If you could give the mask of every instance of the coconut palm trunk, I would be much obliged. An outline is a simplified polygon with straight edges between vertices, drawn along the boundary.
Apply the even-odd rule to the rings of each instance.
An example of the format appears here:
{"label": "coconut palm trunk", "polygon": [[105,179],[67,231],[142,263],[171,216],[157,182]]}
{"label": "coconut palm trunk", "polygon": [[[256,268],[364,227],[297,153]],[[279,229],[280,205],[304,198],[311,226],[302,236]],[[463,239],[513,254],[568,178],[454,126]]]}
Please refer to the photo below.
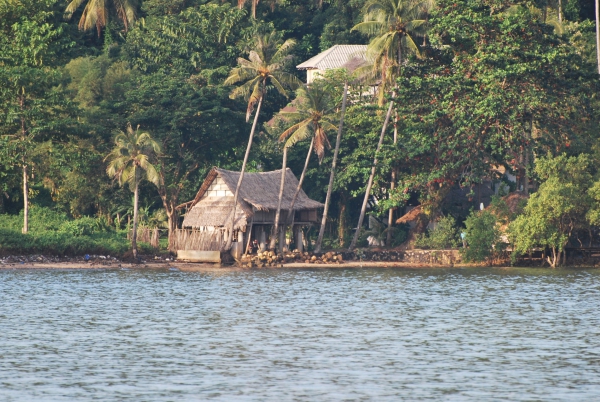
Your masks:
{"label": "coconut palm trunk", "polygon": [[286,221],[287,222],[293,222],[292,217],[294,212],[294,208],[298,195],[302,188],[302,186],[305,176],[310,159],[311,155],[314,145],[314,137],[312,137],[311,141],[305,162],[305,163],[297,188],[295,192],[292,200],[290,204],[290,207]]}
{"label": "coconut palm trunk", "polygon": [[132,248],[133,258],[137,258],[138,253],[137,246],[137,236],[138,220],[139,198],[139,181],[137,175],[137,168],[134,168],[135,183],[134,186],[134,208],[132,241]]}
{"label": "coconut palm trunk", "polygon": [[26,150],[24,145],[27,136],[26,123],[24,115],[24,104],[25,96],[24,91],[19,98],[20,109],[22,113],[21,116],[21,134],[23,142],[22,157],[23,185],[24,207],[24,220],[23,224],[22,233],[24,234],[28,233],[28,220],[29,216],[28,197],[28,168],[26,160]]}
{"label": "coconut palm trunk", "polygon": [[264,91],[259,98],[255,116],[251,130],[248,143],[243,162],[242,167],[236,188],[234,198],[234,202],[231,220],[229,226],[229,231],[228,238],[225,249],[227,250],[231,249],[232,242],[236,210],[238,201],[239,193],[240,188],[242,184],[243,178],[247,163],[253,140],[254,135],[263,99]]}
{"label": "coconut palm trunk", "polygon": [[24,219],[22,233],[28,233],[28,219],[29,215],[28,200],[28,170],[27,166],[25,162],[25,158],[23,156],[23,168],[22,166],[23,174],[23,186],[24,208]]}
{"label": "coconut palm trunk", "polygon": [[[389,247],[391,245],[392,237],[392,233],[391,229],[393,225],[394,208],[390,208],[388,216],[388,229],[386,241],[386,245]],[[394,131],[393,142],[395,146],[397,144],[398,132],[398,127],[397,129],[398,121],[398,115],[395,111],[394,122]],[[392,172],[390,190],[391,194],[394,191],[396,183],[397,176],[397,172],[396,167],[393,167]]]}
{"label": "coconut palm trunk", "polygon": [[563,22],[562,9],[562,0],[558,0],[558,19],[561,24]]}
{"label": "coconut palm trunk", "polygon": [[362,226],[366,212],[367,205],[373,182],[376,169],[377,161],[377,154],[380,150],[383,142],[392,111],[394,103],[393,99],[390,103],[382,129],[375,156],[373,164],[367,185],[366,191],[361,210],[357,227],[351,243],[349,247],[349,251],[353,250],[356,246],[357,241],[360,234],[360,230]]}
{"label": "coconut palm trunk", "polygon": [[333,186],[337,161],[340,145],[347,100],[348,82],[346,81],[344,85],[344,91],[343,95],[341,113],[336,142],[328,187],[325,203],[321,225],[317,241],[315,248],[315,252],[321,252],[321,248],[326,224]]}
{"label": "coconut palm trunk", "polygon": [[[278,236],[279,225],[281,210],[282,201],[285,184],[286,171],[287,163],[287,154],[288,148],[284,146],[283,153],[282,171],[281,176],[280,186],[278,198],[278,206],[276,212],[274,224],[273,234],[271,239],[269,248],[272,250],[275,249],[276,243]],[[281,250],[283,250],[283,245],[280,245]]]}
{"label": "coconut palm trunk", "polygon": [[600,2],[599,0],[595,0],[595,7],[596,29],[596,36],[597,54],[598,72],[600,75]]}

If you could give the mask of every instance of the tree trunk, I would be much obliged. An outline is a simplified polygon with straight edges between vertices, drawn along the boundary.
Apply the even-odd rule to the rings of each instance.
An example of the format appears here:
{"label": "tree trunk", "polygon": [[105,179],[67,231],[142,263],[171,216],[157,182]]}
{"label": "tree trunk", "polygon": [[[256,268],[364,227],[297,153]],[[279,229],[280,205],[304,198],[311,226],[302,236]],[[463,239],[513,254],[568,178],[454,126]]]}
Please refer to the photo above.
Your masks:
{"label": "tree trunk", "polygon": [[28,233],[28,220],[29,216],[28,197],[28,167],[26,162],[26,158],[25,141],[27,135],[26,124],[24,114],[24,98],[25,100],[24,89],[22,94],[19,98],[19,103],[21,114],[21,134],[23,142],[22,157],[23,181],[24,210],[24,222],[22,232],[24,234]]}
{"label": "tree trunk", "polygon": [[28,205],[28,171],[27,166],[25,163],[25,158],[23,157],[23,185],[24,207],[24,219],[22,231],[24,234],[28,233],[29,208]]}
{"label": "tree trunk", "polygon": [[551,248],[552,252],[552,257],[548,256],[547,259],[548,263],[550,264],[551,268],[556,268],[558,261],[559,263],[560,253],[557,254],[557,251],[555,247],[553,247]]}
{"label": "tree trunk", "polygon": [[340,120],[336,141],[330,176],[326,198],[319,235],[315,247],[315,252],[317,253],[321,252],[321,248],[326,224],[333,186],[339,151],[340,146],[347,100],[348,85],[348,81],[345,81]]}
{"label": "tree trunk", "polygon": [[228,239],[224,250],[230,250],[232,244],[234,224],[235,220],[235,216],[240,188],[242,183],[244,174],[250,151],[252,144],[253,138],[257,124],[258,118],[262,103],[263,99],[263,95],[261,95],[258,104],[250,135],[249,140],[245,154],[242,167],[236,188],[234,198],[234,202],[233,211],[229,228]]}
{"label": "tree trunk", "polygon": [[525,195],[529,195],[529,173],[528,169],[529,163],[529,155],[528,148],[526,145],[525,149],[524,168],[523,172],[524,180],[523,178],[524,184],[524,193]]}
{"label": "tree trunk", "polygon": [[563,19],[562,14],[562,0],[558,0],[558,19],[561,24]]}
{"label": "tree trunk", "polygon": [[600,75],[600,8],[600,2],[599,0],[595,0],[595,7],[596,29],[596,38],[597,54],[598,72]]}
{"label": "tree trunk", "polygon": [[[388,216],[388,228],[386,242],[386,246],[390,247],[392,240],[392,230],[393,224],[394,208],[390,208]],[[395,188],[397,172],[395,167],[392,168],[392,173],[390,189],[390,195]],[[397,133],[398,115],[395,111],[394,122],[394,133],[393,142],[395,146],[397,143]]]}
{"label": "tree trunk", "polygon": [[311,144],[310,144],[305,163],[298,185],[293,198],[290,205],[290,210],[288,211],[288,215],[286,221],[288,223],[293,222],[294,207],[298,196],[302,188],[303,180],[304,182],[305,175],[310,159],[314,144],[314,135],[311,140]]}
{"label": "tree trunk", "polygon": [[339,208],[338,227],[338,231],[339,245],[341,249],[345,244],[346,229],[347,209],[346,203],[347,201],[346,197],[342,191],[339,201]]}
{"label": "tree trunk", "polygon": [[173,233],[174,234],[177,227],[179,216],[178,211],[173,208],[166,209],[168,224],[168,249],[171,251],[177,251],[172,249],[175,247],[173,246],[174,239]]}
{"label": "tree trunk", "polygon": [[[279,225],[281,208],[284,189],[285,185],[285,181],[287,162],[287,155],[288,149],[284,146],[283,154],[282,171],[280,183],[280,188],[278,198],[278,206],[276,212],[275,218],[273,235],[271,239],[269,248],[272,250],[275,249],[276,243],[278,236]],[[279,248],[283,249],[282,244]]]}
{"label": "tree trunk", "polygon": [[134,212],[133,220],[132,243],[132,249],[133,257],[137,259],[137,234],[138,218],[139,196],[139,185],[137,177],[137,169],[133,171],[135,176],[134,201]]}
{"label": "tree trunk", "polygon": [[547,21],[547,15],[548,7],[549,6],[545,5],[542,10],[542,19],[545,24]]}
{"label": "tree trunk", "polygon": [[377,161],[377,153],[379,152],[382,145],[390,118],[394,103],[393,99],[390,103],[382,129],[373,164],[367,185],[365,194],[357,227],[351,243],[349,247],[349,251],[352,251],[356,246],[357,241],[360,234],[360,229],[361,229],[366,211],[368,200],[372,186],[376,169]]}

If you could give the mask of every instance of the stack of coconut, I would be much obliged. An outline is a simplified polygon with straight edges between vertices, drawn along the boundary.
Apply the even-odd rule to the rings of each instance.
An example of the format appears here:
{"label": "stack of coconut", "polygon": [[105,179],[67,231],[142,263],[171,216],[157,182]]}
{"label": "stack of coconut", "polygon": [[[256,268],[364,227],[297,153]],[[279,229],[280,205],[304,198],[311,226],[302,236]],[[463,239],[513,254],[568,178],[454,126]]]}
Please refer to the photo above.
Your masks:
{"label": "stack of coconut", "polygon": [[319,257],[315,255],[311,256],[304,261],[305,263],[324,264],[340,264],[344,261],[343,257],[341,253],[331,252],[327,252]]}
{"label": "stack of coconut", "polygon": [[396,250],[386,250],[372,251],[368,250],[358,249],[351,258],[356,261],[360,260],[365,261],[392,261],[390,262],[398,261],[402,261],[404,258],[404,252]]}
{"label": "stack of coconut", "polygon": [[243,267],[252,268],[279,267],[286,263],[292,263],[323,264],[341,264],[344,260],[341,253],[332,252],[328,252],[318,256],[308,252],[299,252],[297,249],[283,254],[278,254],[273,251],[260,252],[256,255],[250,255],[243,257],[241,264]]}
{"label": "stack of coconut", "polygon": [[259,252],[257,255],[249,255],[242,258],[242,266],[251,268],[254,267],[262,268],[267,267],[274,267],[281,266],[283,259],[283,255],[279,255],[273,251],[267,251],[263,252]]}

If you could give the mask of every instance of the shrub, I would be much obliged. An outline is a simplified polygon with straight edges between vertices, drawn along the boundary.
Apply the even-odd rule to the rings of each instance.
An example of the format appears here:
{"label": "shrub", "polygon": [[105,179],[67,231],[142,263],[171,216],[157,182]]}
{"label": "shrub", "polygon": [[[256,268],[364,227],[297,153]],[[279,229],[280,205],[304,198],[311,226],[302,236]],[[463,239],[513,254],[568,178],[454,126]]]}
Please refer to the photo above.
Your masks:
{"label": "shrub", "polygon": [[488,260],[493,254],[495,250],[499,251],[500,234],[498,229],[496,216],[489,211],[486,210],[482,211],[474,211],[469,215],[465,221],[466,228],[465,231],[468,247],[461,249],[461,253],[464,260],[468,262],[482,262]]}
{"label": "shrub", "polygon": [[457,248],[460,242],[455,220],[451,215],[440,219],[435,228],[427,233],[424,233],[416,236],[415,242],[415,246],[419,248],[430,249],[436,249]]}
{"label": "shrub", "polygon": [[128,251],[130,247],[129,241],[123,236],[115,233],[109,234],[98,234],[87,236],[76,236],[68,233],[55,231],[50,231],[43,233],[33,233],[23,234],[19,231],[15,231],[6,229],[0,229],[0,252],[7,254],[28,254],[35,253],[53,255],[64,255],[107,254],[117,256],[122,255]]}
{"label": "shrub", "polygon": [[98,233],[102,231],[97,219],[89,217],[84,217],[71,221],[67,221],[62,224],[59,231],[70,234],[75,236],[80,235],[90,235],[96,233]]}
{"label": "shrub", "polygon": [[[53,231],[57,231],[68,219],[67,215],[63,213],[55,211],[50,208],[35,206],[35,205],[30,208],[29,215],[29,231],[34,232]],[[19,215],[0,215],[0,226],[3,228],[21,232],[22,231],[24,214],[22,210]]]}

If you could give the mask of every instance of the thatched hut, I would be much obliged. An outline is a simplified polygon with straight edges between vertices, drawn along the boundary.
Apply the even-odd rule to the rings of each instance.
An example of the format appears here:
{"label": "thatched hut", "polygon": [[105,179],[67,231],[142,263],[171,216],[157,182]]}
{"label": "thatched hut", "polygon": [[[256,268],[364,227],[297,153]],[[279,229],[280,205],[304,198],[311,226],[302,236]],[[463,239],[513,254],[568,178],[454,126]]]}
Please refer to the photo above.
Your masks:
{"label": "thatched hut", "polygon": [[[190,250],[223,251],[228,235],[228,228],[232,217],[235,191],[240,173],[215,167],[210,171],[193,200],[178,207],[186,210],[181,230],[177,230],[174,248],[178,250]],[[245,173],[240,188],[234,223],[234,240],[245,248],[250,240],[256,239],[261,243],[261,247],[265,246],[267,234],[274,223],[278,202],[278,198],[281,176],[281,169],[272,172]],[[292,224],[297,228],[318,222],[318,211],[324,204],[311,199],[301,189],[294,205],[294,211],[289,221],[286,221],[293,197],[298,186],[298,180],[289,168],[287,168],[280,221],[283,227]],[[283,229],[279,233],[286,233]]]}

